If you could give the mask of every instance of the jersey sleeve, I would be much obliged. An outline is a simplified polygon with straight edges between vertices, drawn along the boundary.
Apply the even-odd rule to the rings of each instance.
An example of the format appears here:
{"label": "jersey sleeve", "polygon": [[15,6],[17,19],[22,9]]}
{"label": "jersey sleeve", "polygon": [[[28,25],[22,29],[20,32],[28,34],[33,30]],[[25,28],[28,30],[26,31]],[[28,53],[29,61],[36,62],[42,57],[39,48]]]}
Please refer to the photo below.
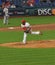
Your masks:
{"label": "jersey sleeve", "polygon": [[22,29],[23,27],[25,26],[21,24]]}
{"label": "jersey sleeve", "polygon": [[30,24],[28,23],[26,23],[25,27],[30,27]]}

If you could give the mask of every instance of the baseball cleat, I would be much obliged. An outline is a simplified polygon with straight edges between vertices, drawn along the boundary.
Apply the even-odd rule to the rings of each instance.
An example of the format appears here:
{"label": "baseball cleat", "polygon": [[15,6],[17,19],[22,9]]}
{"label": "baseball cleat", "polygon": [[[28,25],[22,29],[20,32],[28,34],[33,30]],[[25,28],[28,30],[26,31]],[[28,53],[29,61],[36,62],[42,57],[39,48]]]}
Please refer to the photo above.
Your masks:
{"label": "baseball cleat", "polygon": [[39,35],[43,35],[44,34],[40,31]]}

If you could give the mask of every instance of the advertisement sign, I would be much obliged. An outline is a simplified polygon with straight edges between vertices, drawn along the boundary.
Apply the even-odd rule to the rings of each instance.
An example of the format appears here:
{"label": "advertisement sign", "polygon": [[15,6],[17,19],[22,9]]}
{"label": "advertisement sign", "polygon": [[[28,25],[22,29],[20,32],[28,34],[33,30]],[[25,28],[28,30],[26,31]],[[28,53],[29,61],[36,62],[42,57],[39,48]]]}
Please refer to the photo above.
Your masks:
{"label": "advertisement sign", "polygon": [[18,15],[24,15],[26,13],[22,10],[14,9],[10,9],[9,12],[10,17],[11,16]]}
{"label": "advertisement sign", "polygon": [[52,9],[52,14],[55,15],[55,9]]}
{"label": "advertisement sign", "polygon": [[[51,15],[55,15],[55,9],[47,8],[42,8],[40,9],[41,8],[37,9],[32,8],[34,9],[23,9],[25,10],[21,9],[23,10],[19,9],[11,9],[9,10],[9,14],[10,16],[21,15],[25,15],[34,16],[32,15],[37,16],[39,15],[40,16],[45,15],[43,16]],[[0,10],[0,16],[4,15],[3,14],[3,12],[1,8]]]}
{"label": "advertisement sign", "polygon": [[38,15],[52,15],[50,7],[49,9],[38,9]]}

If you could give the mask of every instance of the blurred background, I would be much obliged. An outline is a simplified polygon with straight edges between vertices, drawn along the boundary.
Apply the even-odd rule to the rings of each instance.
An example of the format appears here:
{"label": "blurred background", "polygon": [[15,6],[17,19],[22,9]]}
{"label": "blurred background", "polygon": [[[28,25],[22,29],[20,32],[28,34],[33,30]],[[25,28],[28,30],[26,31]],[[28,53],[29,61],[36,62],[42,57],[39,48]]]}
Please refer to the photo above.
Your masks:
{"label": "blurred background", "polygon": [[[0,0],[0,15],[2,15],[2,8],[3,10],[4,6],[7,6],[9,9],[9,15],[43,15],[44,13],[44,15],[48,14],[46,15],[50,15],[54,14],[55,16],[55,0]],[[41,13],[42,14],[40,14],[40,13]]]}
{"label": "blurred background", "polygon": [[55,7],[55,0],[0,0],[0,6],[5,3],[6,4],[12,6],[10,5],[15,5],[17,7]]}

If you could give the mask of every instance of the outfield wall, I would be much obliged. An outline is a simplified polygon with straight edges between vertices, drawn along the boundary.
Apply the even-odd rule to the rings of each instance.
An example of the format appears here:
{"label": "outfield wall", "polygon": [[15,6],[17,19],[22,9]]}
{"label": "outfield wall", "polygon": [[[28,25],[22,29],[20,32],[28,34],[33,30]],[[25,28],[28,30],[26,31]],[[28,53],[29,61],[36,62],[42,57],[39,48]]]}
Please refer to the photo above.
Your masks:
{"label": "outfield wall", "polygon": [[[12,16],[18,16],[23,15],[24,16],[29,15],[30,16],[34,15],[35,16],[40,15],[38,16],[42,15],[46,15],[44,16],[48,15],[52,16],[50,15],[55,15],[55,8],[16,8],[14,9],[9,9],[9,15]],[[0,9],[0,16],[3,16],[3,11],[4,10]]]}

